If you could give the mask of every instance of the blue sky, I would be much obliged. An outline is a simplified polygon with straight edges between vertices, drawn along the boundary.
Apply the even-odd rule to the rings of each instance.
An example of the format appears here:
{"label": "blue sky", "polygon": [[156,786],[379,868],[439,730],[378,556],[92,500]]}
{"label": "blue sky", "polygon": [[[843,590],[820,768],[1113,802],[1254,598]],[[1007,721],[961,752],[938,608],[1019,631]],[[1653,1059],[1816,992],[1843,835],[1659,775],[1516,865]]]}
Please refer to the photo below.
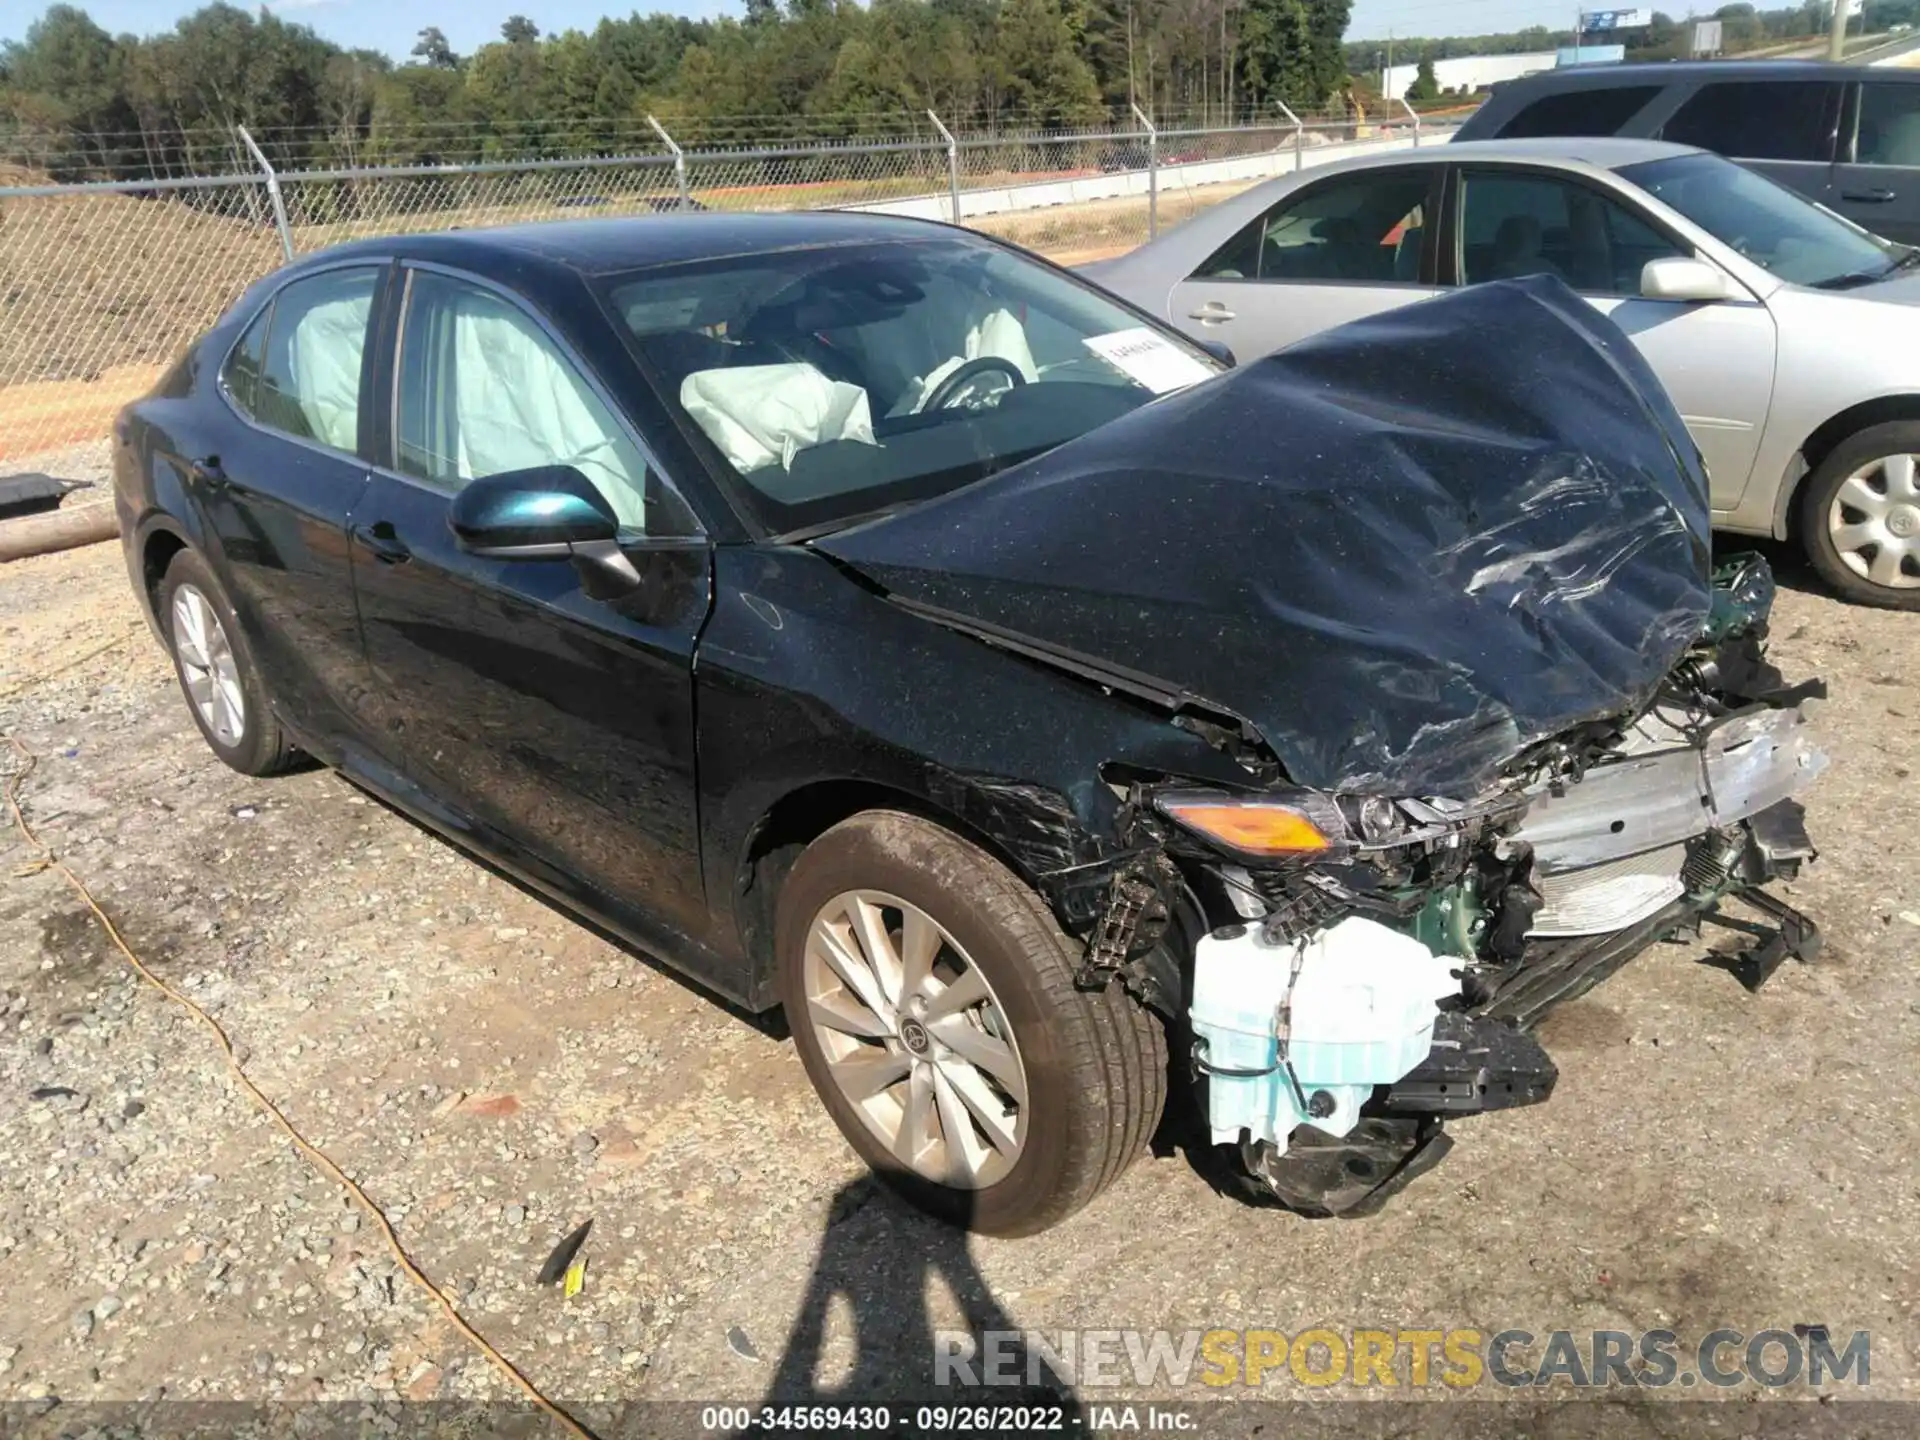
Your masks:
{"label": "blue sky", "polygon": [[[437,24],[462,54],[497,36],[499,23],[517,10],[532,16],[545,32],[590,27],[605,13],[625,13],[632,5],[611,5],[605,0],[467,0],[280,0],[271,7],[284,17],[304,22],[338,44],[377,49],[404,58],[418,29]],[[1574,5],[1553,0],[1355,0],[1349,38],[1375,38],[1387,33],[1436,35],[1489,33],[1537,24],[1571,28]],[[110,32],[146,34],[167,29],[181,16],[197,8],[203,0],[74,0]],[[18,39],[44,6],[37,0],[5,0],[0,6],[0,39]],[[740,0],[640,0],[641,11],[659,8],[697,16],[741,12]]]}

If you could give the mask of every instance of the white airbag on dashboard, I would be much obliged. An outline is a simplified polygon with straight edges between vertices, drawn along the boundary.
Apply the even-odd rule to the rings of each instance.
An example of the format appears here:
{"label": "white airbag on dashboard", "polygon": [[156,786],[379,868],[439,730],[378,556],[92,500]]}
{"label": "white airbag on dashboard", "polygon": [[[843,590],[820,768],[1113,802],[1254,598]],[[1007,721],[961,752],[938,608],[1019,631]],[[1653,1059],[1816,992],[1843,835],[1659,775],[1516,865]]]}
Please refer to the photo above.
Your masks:
{"label": "white airbag on dashboard", "polygon": [[968,361],[988,356],[1004,359],[1016,368],[1028,384],[1038,379],[1038,371],[1024,327],[1012,312],[1003,307],[990,312],[970,328],[964,339],[961,353],[934,367],[924,378],[911,383],[890,411],[891,415],[918,413],[943,380]]}
{"label": "white airbag on dashboard", "polygon": [[787,469],[799,450],[838,439],[876,445],[867,391],[856,385],[831,380],[813,364],[797,362],[699,371],[687,376],[681,387],[681,404],[735,469],[744,474],[777,463]]}

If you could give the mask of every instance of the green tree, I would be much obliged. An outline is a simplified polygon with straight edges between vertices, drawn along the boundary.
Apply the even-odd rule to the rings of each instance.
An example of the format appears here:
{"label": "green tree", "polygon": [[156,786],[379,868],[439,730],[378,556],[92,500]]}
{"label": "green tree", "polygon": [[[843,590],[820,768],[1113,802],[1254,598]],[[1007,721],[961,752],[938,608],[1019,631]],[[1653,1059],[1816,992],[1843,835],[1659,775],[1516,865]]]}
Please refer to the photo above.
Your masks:
{"label": "green tree", "polygon": [[1077,52],[1068,23],[1058,0],[1003,0],[994,37],[991,78],[1004,109],[1047,125],[1077,125],[1099,117],[1101,109],[1100,89],[1089,66]]}
{"label": "green tree", "polygon": [[371,131],[380,82],[392,69],[391,63],[379,53],[362,50],[329,56],[322,74],[321,102],[327,128],[328,159],[343,165],[360,164]]}
{"label": "green tree", "polygon": [[6,74],[0,85],[0,111],[28,130],[46,136],[57,156],[54,168],[61,178],[75,178],[111,168],[127,133],[138,121],[127,94],[125,78],[126,49],[79,9],[56,4],[30,26],[23,42],[0,47],[0,67]]}
{"label": "green tree", "polygon": [[489,158],[548,153],[549,110],[548,63],[549,48],[529,39],[491,43],[478,49],[465,65],[465,92],[468,105],[484,124],[483,154]]}
{"label": "green tree", "polygon": [[1295,107],[1323,104],[1326,94],[1316,94],[1310,77],[1311,21],[1306,0],[1247,0],[1241,24],[1241,60],[1246,88],[1256,104],[1270,110],[1276,100]]}
{"label": "green tree", "polygon": [[452,49],[443,32],[437,27],[426,27],[418,32],[416,43],[409,53],[430,68],[448,70],[459,68],[460,60]]}
{"label": "green tree", "polygon": [[368,153],[380,164],[442,164],[477,158],[478,148],[470,143],[459,122],[477,119],[468,103],[464,79],[460,71],[431,65],[410,65],[397,68],[378,82],[369,132]]}
{"label": "green tree", "polygon": [[1404,92],[1406,100],[1414,104],[1438,100],[1441,92],[1434,71],[1434,63],[1431,58],[1423,55],[1417,63],[1415,77]]}
{"label": "green tree", "polygon": [[896,122],[901,113],[915,108],[915,92],[897,53],[877,46],[868,39],[854,36],[839,48],[832,72],[808,100],[813,114],[839,122],[847,135],[886,134],[888,120]]}

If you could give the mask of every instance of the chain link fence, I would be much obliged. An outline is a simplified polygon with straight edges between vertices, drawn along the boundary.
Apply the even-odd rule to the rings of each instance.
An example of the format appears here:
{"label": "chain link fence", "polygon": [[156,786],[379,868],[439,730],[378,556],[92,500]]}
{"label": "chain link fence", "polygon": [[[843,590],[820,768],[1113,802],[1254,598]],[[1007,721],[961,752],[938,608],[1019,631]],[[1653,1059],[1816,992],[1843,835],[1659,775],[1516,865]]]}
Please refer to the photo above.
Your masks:
{"label": "chain link fence", "polygon": [[1156,129],[1146,122],[1091,132],[951,133],[937,120],[909,139],[683,150],[661,123],[630,154],[431,165],[278,171],[243,130],[221,157],[248,156],[252,171],[85,185],[43,184],[27,166],[0,168],[0,467],[60,470],[103,444],[116,410],[149,389],[178,349],[213,322],[248,285],[294,257],[349,240],[379,235],[687,209],[729,211],[853,208],[951,221],[992,233],[1071,265],[1113,256],[1266,178],[1371,147],[1398,147],[1441,137],[1411,115],[1369,120],[1344,111],[1226,126]]}

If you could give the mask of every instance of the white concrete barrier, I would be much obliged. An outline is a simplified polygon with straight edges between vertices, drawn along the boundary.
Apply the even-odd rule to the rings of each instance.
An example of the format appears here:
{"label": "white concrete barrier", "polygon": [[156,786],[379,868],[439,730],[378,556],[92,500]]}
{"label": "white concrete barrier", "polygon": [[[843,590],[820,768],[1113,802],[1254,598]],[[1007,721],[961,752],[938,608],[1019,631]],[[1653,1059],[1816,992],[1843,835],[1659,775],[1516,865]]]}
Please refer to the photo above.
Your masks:
{"label": "white concrete barrier", "polygon": [[[1339,160],[1412,148],[1415,137],[1404,132],[1383,138],[1302,145],[1297,153],[1291,135],[1283,135],[1273,150],[1213,160],[1164,165],[1159,167],[1159,189],[1163,193],[1225,183],[1258,181]],[[1107,173],[1087,174],[988,188],[962,189],[959,199],[962,219],[1147,195],[1150,175],[1145,168]],[[945,193],[844,207],[867,212],[939,220],[952,219],[952,198]],[[1420,138],[1423,144],[1441,143],[1449,132],[1425,131]],[[1179,145],[1180,136],[1162,139],[1169,148]]]}

